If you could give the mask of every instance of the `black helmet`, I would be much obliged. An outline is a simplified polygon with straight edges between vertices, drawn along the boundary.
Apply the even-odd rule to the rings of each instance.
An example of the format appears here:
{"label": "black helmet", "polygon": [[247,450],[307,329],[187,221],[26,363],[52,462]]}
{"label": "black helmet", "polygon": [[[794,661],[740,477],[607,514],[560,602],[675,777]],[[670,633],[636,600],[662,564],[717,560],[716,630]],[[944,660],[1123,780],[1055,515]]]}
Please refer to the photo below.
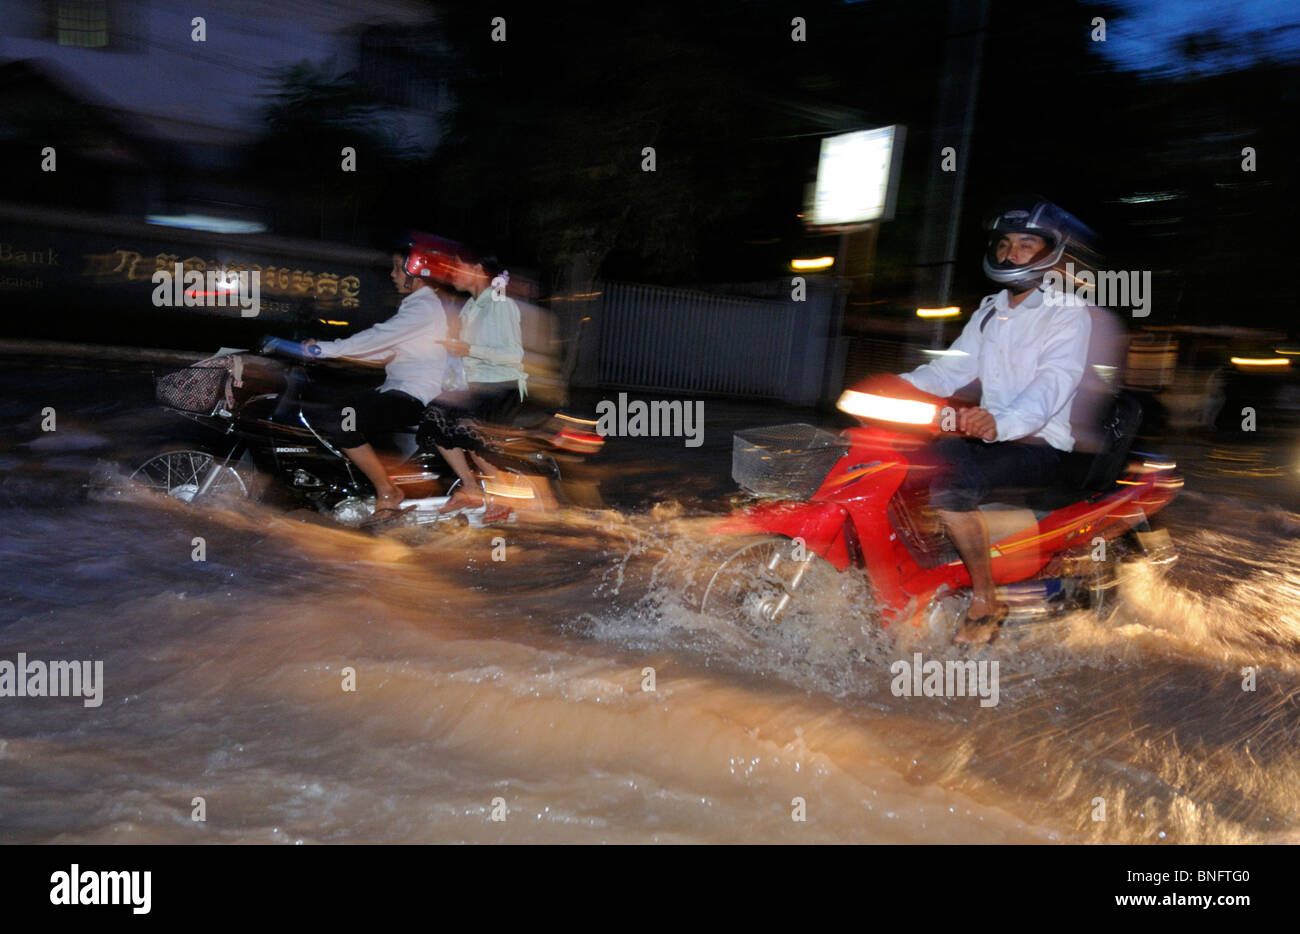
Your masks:
{"label": "black helmet", "polygon": [[[1008,197],[1001,202],[986,216],[984,227],[988,234],[988,242],[983,264],[985,275],[995,283],[1019,291],[1035,287],[1049,270],[1058,264],[1072,244],[1084,246],[1094,239],[1092,231],[1070,214],[1051,202],[1037,195],[1028,194]],[[1028,263],[1016,265],[1008,259],[997,260],[997,247],[1003,236],[1011,233],[1034,234],[1045,241],[1045,246]]]}

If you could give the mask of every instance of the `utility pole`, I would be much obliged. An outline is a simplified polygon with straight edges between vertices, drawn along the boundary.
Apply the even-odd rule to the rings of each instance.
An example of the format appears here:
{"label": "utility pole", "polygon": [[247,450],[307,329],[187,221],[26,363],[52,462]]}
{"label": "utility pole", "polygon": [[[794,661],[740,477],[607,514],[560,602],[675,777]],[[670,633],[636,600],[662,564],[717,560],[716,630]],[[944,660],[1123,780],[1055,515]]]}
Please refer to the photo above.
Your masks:
{"label": "utility pole", "polygon": [[[973,131],[988,20],[989,0],[948,0],[948,31],[944,54],[944,68],[936,113],[931,135],[932,151],[924,220],[917,260],[915,295],[918,307],[946,307],[950,304],[965,184],[971,152]],[[942,151],[947,146],[955,150],[952,168],[945,172]],[[941,333],[941,325],[937,325],[935,333]]]}

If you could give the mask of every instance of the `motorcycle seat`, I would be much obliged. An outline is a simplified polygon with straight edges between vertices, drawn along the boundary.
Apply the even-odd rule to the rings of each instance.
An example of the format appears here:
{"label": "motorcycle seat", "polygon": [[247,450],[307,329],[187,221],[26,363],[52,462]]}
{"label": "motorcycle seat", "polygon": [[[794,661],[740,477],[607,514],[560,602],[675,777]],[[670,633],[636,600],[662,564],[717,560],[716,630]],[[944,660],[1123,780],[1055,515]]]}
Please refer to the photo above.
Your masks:
{"label": "motorcycle seat", "polygon": [[1101,427],[1102,445],[1097,452],[1073,451],[1062,457],[1062,468],[1055,485],[1027,497],[1030,507],[1037,511],[1050,512],[1110,490],[1121,476],[1127,463],[1129,452],[1142,422],[1142,407],[1135,394],[1122,390],[1115,398],[1113,405]]}

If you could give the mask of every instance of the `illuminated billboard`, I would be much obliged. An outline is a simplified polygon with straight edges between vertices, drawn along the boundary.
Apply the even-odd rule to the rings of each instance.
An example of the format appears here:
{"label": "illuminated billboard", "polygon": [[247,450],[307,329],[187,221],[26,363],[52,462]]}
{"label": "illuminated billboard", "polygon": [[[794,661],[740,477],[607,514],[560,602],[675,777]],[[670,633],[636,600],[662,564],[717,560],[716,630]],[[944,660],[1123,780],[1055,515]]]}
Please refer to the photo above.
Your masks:
{"label": "illuminated billboard", "polygon": [[857,131],[822,139],[810,224],[819,227],[844,227],[893,218],[905,127],[898,125],[876,129]]}

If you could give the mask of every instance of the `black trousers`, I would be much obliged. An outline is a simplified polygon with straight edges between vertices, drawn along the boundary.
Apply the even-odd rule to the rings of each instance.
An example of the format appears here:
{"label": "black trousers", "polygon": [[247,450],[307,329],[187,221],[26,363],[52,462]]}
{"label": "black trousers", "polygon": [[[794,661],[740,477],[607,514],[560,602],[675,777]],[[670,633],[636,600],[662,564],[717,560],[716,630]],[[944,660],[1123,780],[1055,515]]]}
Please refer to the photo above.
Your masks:
{"label": "black trousers", "polygon": [[983,503],[1010,496],[1016,498],[1053,487],[1062,469],[1063,452],[1039,440],[989,443],[969,438],[946,438],[933,445],[928,460],[937,468],[930,490],[930,504],[938,509],[956,512],[971,512]]}
{"label": "black trousers", "polygon": [[[355,448],[367,443],[374,444],[383,440],[396,430],[415,426],[420,420],[425,407],[419,399],[398,390],[388,390],[383,392],[373,391],[352,397],[336,407],[331,405],[321,426],[322,432],[335,444],[346,449]],[[349,406],[354,409],[353,428],[345,428],[346,411]]]}

